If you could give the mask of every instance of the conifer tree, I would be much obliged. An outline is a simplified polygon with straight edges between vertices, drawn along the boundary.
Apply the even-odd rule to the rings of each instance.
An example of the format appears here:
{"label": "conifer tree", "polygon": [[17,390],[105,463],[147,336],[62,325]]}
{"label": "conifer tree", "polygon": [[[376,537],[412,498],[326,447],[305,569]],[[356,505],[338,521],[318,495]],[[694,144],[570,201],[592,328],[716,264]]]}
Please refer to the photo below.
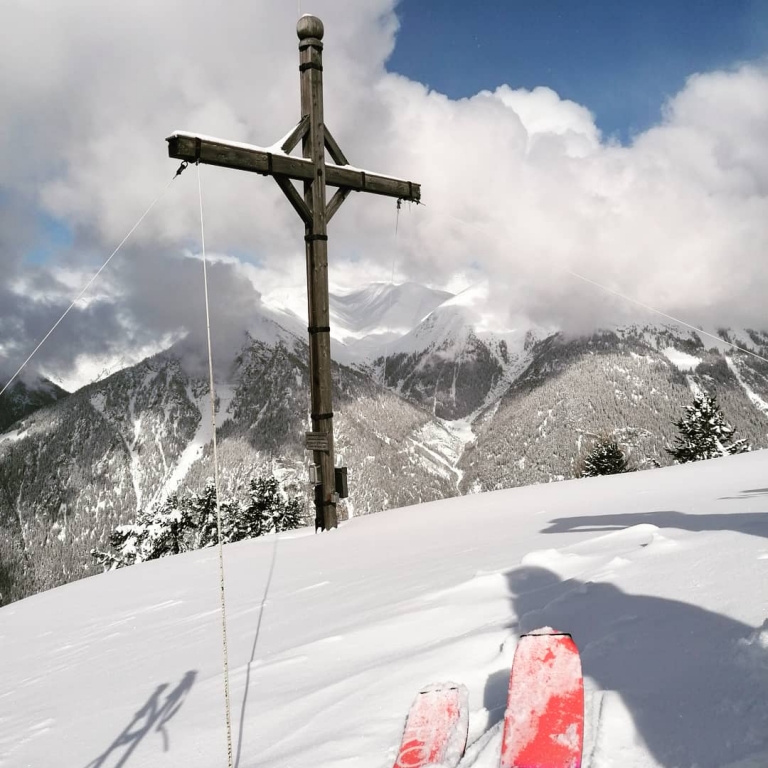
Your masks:
{"label": "conifer tree", "polygon": [[[218,533],[216,499],[216,488],[212,479],[208,478],[202,492],[194,492],[190,495],[188,503],[195,522],[195,549],[212,546],[218,543]],[[225,534],[224,541],[228,539]]]}
{"label": "conifer tree", "polygon": [[281,532],[302,527],[304,524],[304,513],[303,506],[299,498],[295,498],[285,500],[280,510],[273,520],[275,532]]}
{"label": "conifer tree", "polygon": [[[91,554],[106,571],[182,552],[216,545],[218,541],[216,490],[213,480],[209,477],[202,491],[192,493],[184,500],[173,494],[163,504],[139,513],[135,523],[117,526],[110,537],[111,553],[92,549]],[[242,505],[231,499],[220,499],[223,544],[256,537],[272,532],[279,532],[296,528],[304,524],[300,499],[285,498],[276,477],[270,476],[251,479],[247,499]]]}
{"label": "conifer tree", "polygon": [[735,429],[727,423],[714,397],[698,393],[694,398],[692,404],[685,407],[685,415],[674,423],[680,433],[675,439],[675,447],[664,449],[679,463],[683,463],[741,453],[749,451],[751,447],[745,439],[734,439]]}
{"label": "conifer tree", "polygon": [[191,549],[190,540],[190,530],[195,527],[188,504],[179,500],[177,495],[173,494],[165,502],[140,513],[134,523],[117,526],[110,538],[110,544],[113,552],[104,552],[93,549],[90,554],[102,565],[110,570],[175,554]]}
{"label": "conifer tree", "polygon": [[279,516],[284,504],[277,479],[273,476],[251,478],[246,501],[242,508],[239,524],[239,532],[242,538],[251,538],[270,533],[274,528],[275,518]]}
{"label": "conifer tree", "polygon": [[584,477],[590,477],[623,473],[628,471],[628,460],[615,438],[606,436],[597,439],[592,448],[584,460],[580,475]]}
{"label": "conifer tree", "polygon": [[272,532],[280,532],[297,528],[304,524],[302,504],[298,498],[288,499],[284,497],[277,479],[273,476],[251,478],[246,501],[240,508],[232,529],[232,541],[260,536]]}

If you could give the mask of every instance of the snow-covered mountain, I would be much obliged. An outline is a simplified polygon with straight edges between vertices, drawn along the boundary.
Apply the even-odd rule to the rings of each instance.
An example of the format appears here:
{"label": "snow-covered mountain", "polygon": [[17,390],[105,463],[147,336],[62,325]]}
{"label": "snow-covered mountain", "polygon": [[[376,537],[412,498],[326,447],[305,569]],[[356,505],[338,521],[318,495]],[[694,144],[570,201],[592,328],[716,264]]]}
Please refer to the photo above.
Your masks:
{"label": "snow-covered mountain", "polygon": [[401,284],[373,283],[360,290],[343,294],[337,293],[330,296],[331,322],[334,334],[358,354],[365,354],[376,348],[381,349],[394,340],[408,333],[436,308],[453,296],[449,293],[410,282]]}
{"label": "snow-covered mountain", "polygon": [[[574,338],[521,321],[505,328],[486,315],[486,290],[480,285],[453,297],[411,285],[396,293],[380,293],[381,285],[348,296],[347,322],[362,339],[380,335],[361,307],[374,307],[371,316],[391,321],[389,298],[414,327],[385,346],[388,352],[373,363],[346,365],[350,357],[338,357],[333,369],[336,444],[339,463],[349,467],[349,514],[362,514],[449,495],[572,478],[581,458],[597,435],[613,434],[638,469],[671,462],[663,448],[673,439],[673,422],[699,389],[717,395],[727,420],[756,447],[768,447],[768,364],[695,332],[670,326],[638,324]],[[30,413],[0,436],[0,593],[6,601],[89,574],[91,547],[103,547],[112,528],[173,491],[198,490],[211,474],[211,429],[205,355],[187,339],[169,350]],[[239,494],[253,473],[272,472],[293,492],[304,492],[307,474],[302,439],[308,424],[307,330],[289,309],[263,306],[248,319],[248,334],[236,356],[217,360],[217,425],[225,494]],[[768,357],[768,333],[732,331],[722,335]],[[432,304],[438,304],[421,320],[418,315]]]}
{"label": "snow-covered mountain", "polygon": [[[571,633],[581,651],[586,693],[584,765],[593,768],[764,768],[768,763],[768,602],[768,521],[765,514],[765,453],[755,453],[633,474],[543,485],[453,499],[352,520],[330,535],[296,531],[224,547],[234,760],[240,768],[393,766],[408,708],[422,686],[443,679],[465,684],[469,691],[469,744],[460,768],[496,768],[509,673],[519,634],[546,625]],[[226,749],[218,562],[210,548],[86,579],[0,609],[0,759],[4,768],[58,765],[145,768],[205,768],[226,763]]]}
{"label": "snow-covered mountain", "polygon": [[517,327],[502,327],[485,311],[489,287],[480,283],[446,300],[409,332],[390,344],[386,354],[375,361],[373,370],[387,385],[443,419],[453,420],[466,418],[500,397],[530,361],[530,351],[534,343],[552,332],[534,326],[520,317]]}
{"label": "snow-covered mountain", "polygon": [[[5,430],[18,420],[40,408],[51,404],[67,396],[68,392],[48,379],[38,376],[32,376],[15,380],[0,399],[0,432]],[[0,390],[5,383],[0,381]]]}
{"label": "snow-covered mountain", "polygon": [[[476,440],[468,446],[459,463],[463,490],[492,489],[573,477],[579,459],[595,437],[607,434],[615,436],[636,468],[648,467],[654,461],[664,465],[670,461],[663,448],[671,443],[676,430],[672,422],[678,419],[696,391],[716,395],[727,420],[758,449],[768,446],[768,363],[690,330],[661,325],[637,325],[601,331],[586,337],[568,338],[559,333],[535,344],[530,352],[530,362],[500,399],[483,411],[473,423]],[[763,357],[768,357],[768,333],[749,331],[730,335]]]}
{"label": "snow-covered mountain", "polygon": [[[90,549],[103,548],[116,524],[133,521],[135,514],[175,491],[199,489],[213,473],[208,385],[202,353],[182,342],[172,349],[82,389],[57,404],[34,412],[0,437],[0,593],[4,602],[86,575],[92,566]],[[308,376],[306,343],[264,316],[250,324],[253,332],[225,373],[219,362],[217,429],[223,494],[242,494],[252,474],[273,473],[293,492],[304,492],[307,475],[303,436],[308,424]],[[346,512],[360,514],[451,495],[457,491],[458,440],[430,415],[356,370],[334,364],[335,437],[338,461],[349,467],[350,498],[346,501]]]}
{"label": "snow-covered mountain", "polygon": [[[391,342],[408,333],[433,310],[446,300],[452,297],[451,293],[410,282],[400,284],[384,283],[373,283],[354,291],[331,291],[329,295],[331,332],[335,357],[342,362],[362,362],[384,353]],[[292,291],[280,291],[265,297],[266,304],[277,312],[293,317],[297,326],[306,325],[306,295],[304,289]]]}

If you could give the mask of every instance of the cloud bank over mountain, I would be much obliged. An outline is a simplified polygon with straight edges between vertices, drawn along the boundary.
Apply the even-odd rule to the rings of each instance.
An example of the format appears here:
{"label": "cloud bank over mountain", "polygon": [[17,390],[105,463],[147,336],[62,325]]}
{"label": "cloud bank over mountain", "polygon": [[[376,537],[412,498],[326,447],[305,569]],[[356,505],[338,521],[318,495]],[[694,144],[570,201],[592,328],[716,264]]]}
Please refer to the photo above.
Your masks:
{"label": "cloud bank over mountain", "polygon": [[[759,61],[726,71],[693,74],[684,89],[670,98],[658,124],[623,147],[601,136],[588,107],[565,100],[544,84],[528,92],[510,84],[456,101],[386,69],[398,29],[395,0],[367,0],[366,4],[319,0],[310,9],[325,21],[326,121],[353,164],[421,182],[425,207],[403,207],[396,227],[395,202],[368,195],[352,195],[331,224],[331,280],[349,289],[394,276],[456,291],[457,283],[491,280],[488,306],[501,317],[527,315],[532,322],[577,330],[635,315],[638,309],[577,279],[575,272],[693,323],[768,327],[763,298],[768,221],[768,67]],[[167,158],[164,138],[177,128],[263,145],[272,144],[299,119],[296,7],[286,3],[234,0],[221,15],[175,0],[106,6],[92,1],[57,5],[11,0],[4,7],[4,42],[0,49],[0,97],[6,117],[0,128],[0,267],[5,275],[0,292],[0,354],[7,368],[20,363],[171,177],[177,165]],[[176,181],[95,287],[90,300],[74,310],[39,356],[50,371],[71,372],[77,353],[94,360],[128,354],[191,330],[202,315],[200,263],[179,256],[199,248],[199,215],[194,167]],[[223,169],[201,168],[207,245],[233,258],[219,261],[213,321],[231,347],[262,294],[281,285],[300,286],[304,277],[302,225],[271,180]],[[29,256],[50,234],[50,221],[72,233],[55,257],[35,262]]]}

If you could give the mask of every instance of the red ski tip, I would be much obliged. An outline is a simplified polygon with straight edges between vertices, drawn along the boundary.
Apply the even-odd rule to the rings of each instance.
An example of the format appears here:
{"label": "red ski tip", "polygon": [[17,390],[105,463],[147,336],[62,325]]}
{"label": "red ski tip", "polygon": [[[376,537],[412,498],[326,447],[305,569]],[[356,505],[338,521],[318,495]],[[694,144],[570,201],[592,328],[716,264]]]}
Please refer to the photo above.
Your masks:
{"label": "red ski tip", "polygon": [[453,683],[432,685],[422,690],[415,699],[408,715],[399,753],[394,768],[421,768],[433,764],[454,768],[462,757],[466,746],[468,730],[468,692],[464,686]]}
{"label": "red ski tip", "polygon": [[584,699],[582,671],[578,650],[570,634],[544,628],[522,636],[516,650],[510,680],[507,708],[505,716],[500,768],[581,768],[583,740]]}

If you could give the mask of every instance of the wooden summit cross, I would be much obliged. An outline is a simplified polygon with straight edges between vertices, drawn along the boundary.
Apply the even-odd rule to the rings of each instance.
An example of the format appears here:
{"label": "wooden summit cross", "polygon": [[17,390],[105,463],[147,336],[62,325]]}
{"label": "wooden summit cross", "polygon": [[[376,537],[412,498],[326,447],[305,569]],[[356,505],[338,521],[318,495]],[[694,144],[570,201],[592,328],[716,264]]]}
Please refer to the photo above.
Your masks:
{"label": "wooden summit cross", "polygon": [[[305,224],[305,232],[308,296],[309,367],[311,386],[311,406],[312,432],[307,433],[306,448],[313,451],[316,513],[316,528],[329,529],[337,527],[337,489],[334,457],[327,248],[327,225],[351,191],[362,191],[416,202],[420,201],[420,185],[413,183],[352,168],[325,125],[323,113],[322,58],[324,26],[319,18],[307,14],[298,21],[301,91],[301,121],[285,139],[278,151],[179,131],[168,138],[170,157],[194,163],[201,163],[252,172],[273,177]],[[338,188],[330,202],[326,203],[326,185]],[[289,156],[301,140],[303,158]],[[303,198],[290,180],[303,181],[304,193]],[[326,163],[325,154],[326,148],[335,163]]]}

